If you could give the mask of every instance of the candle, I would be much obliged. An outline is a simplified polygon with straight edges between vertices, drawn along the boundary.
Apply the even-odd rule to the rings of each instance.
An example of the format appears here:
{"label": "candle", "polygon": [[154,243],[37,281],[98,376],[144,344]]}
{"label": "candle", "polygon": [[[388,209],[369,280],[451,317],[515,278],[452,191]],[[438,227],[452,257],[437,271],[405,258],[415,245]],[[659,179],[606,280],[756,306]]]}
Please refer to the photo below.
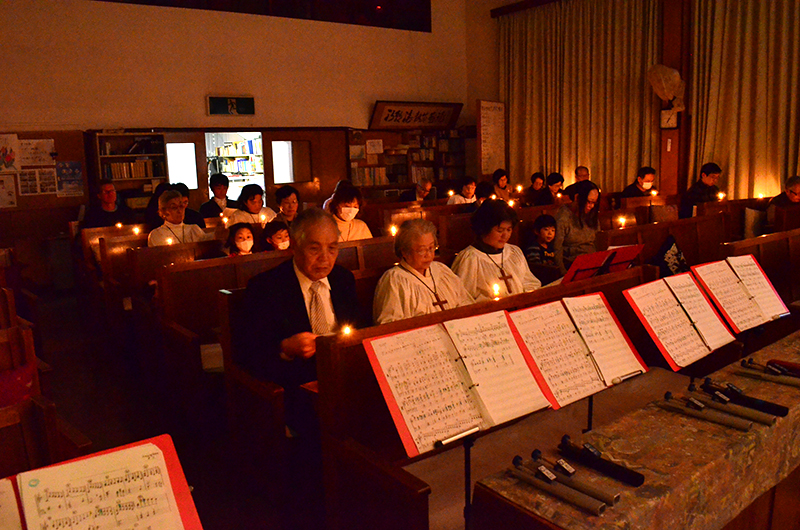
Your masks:
{"label": "candle", "polygon": [[724,192],[719,192],[717,195],[717,196],[720,201],[724,199],[726,195]]}
{"label": "candle", "polygon": [[455,193],[454,190],[449,190],[447,195],[452,197],[454,194]]}
{"label": "candle", "polygon": [[228,218],[227,217],[223,217],[222,220],[225,225],[226,226],[227,226],[228,220]]}
{"label": "candle", "polygon": [[757,197],[760,199],[763,199],[764,198],[764,194],[763,193],[759,193]]}
{"label": "candle", "polygon": [[497,198],[498,197],[494,194],[493,194],[489,197],[493,200],[496,200]]}
{"label": "candle", "polygon": [[222,212],[218,215],[222,218],[224,217],[224,213]]}
{"label": "candle", "polygon": [[168,245],[171,245],[173,243],[173,239],[168,237],[166,241]]}
{"label": "candle", "polygon": [[523,186],[521,185],[517,185],[516,187],[516,191],[518,192],[522,192],[523,190]]}
{"label": "candle", "polygon": [[618,220],[620,227],[621,228],[625,228],[626,222],[627,221],[625,217],[619,217]]}
{"label": "candle", "polygon": [[650,196],[656,196],[658,195],[658,191],[656,190],[651,190],[650,194],[652,195]]}
{"label": "candle", "polygon": [[500,288],[499,284],[495,283],[492,287],[495,298],[495,300],[499,300]]}
{"label": "candle", "polygon": [[513,200],[509,200],[508,205],[511,207],[513,207],[515,203],[515,201]]}
{"label": "candle", "polygon": [[122,228],[123,224],[122,226],[122,223],[119,222],[114,225],[118,228]]}
{"label": "candle", "polygon": [[260,218],[262,222],[266,221],[266,216],[265,214],[261,214]]}
{"label": "candle", "polygon": [[397,226],[393,225],[391,225],[390,228],[390,232],[392,236],[396,236],[398,230]]}
{"label": "candle", "polygon": [[137,235],[139,234],[141,230],[140,229],[139,227],[134,227],[133,229],[133,233]]}
{"label": "candle", "polygon": [[351,327],[346,325],[342,328],[342,332],[344,335],[348,335],[352,332],[352,328]]}
{"label": "candle", "polygon": [[562,195],[560,192],[556,194],[557,199],[558,198],[561,198],[562,196]]}

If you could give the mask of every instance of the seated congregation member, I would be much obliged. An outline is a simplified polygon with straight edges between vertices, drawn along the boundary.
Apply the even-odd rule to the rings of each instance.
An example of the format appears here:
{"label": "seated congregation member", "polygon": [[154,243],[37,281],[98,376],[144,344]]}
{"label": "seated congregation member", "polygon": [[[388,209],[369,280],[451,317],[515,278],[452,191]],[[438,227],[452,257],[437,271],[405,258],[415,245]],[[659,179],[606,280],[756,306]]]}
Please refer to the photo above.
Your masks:
{"label": "seated congregation member", "polygon": [[359,211],[363,202],[362,196],[360,191],[357,187],[351,186],[343,186],[338,188],[331,199],[329,206],[330,211],[333,215],[340,234],[340,242],[373,238],[371,232],[364,221],[355,218]]}
{"label": "seated congregation member", "polygon": [[247,223],[237,223],[229,228],[228,238],[224,246],[228,251],[230,256],[251,255],[254,243],[254,238],[251,225]]}
{"label": "seated congregation member", "polygon": [[474,243],[459,253],[454,261],[452,269],[461,279],[468,293],[477,301],[482,301],[519,293],[532,291],[541,287],[541,282],[531,273],[524,255],[520,248],[507,242],[518,219],[516,212],[504,202],[499,200],[486,200],[472,216],[471,223],[476,239]]}
{"label": "seated congregation member", "polygon": [[565,188],[563,193],[573,201],[578,189],[577,186],[580,182],[586,181],[590,179],[590,173],[588,168],[584,166],[578,166],[575,170],[575,182]]}
{"label": "seated congregation member", "polygon": [[718,181],[722,171],[720,167],[715,163],[706,163],[701,168],[700,178],[692,185],[682,197],[679,209],[679,218],[688,218],[693,216],[694,208],[698,203],[710,202],[718,200],[718,195],[720,191],[716,184]]}
{"label": "seated congregation member", "polygon": [[331,201],[338,190],[342,187],[354,187],[351,181],[343,179],[337,182],[335,186],[333,194],[323,202],[322,209],[327,212],[332,213],[329,206]]}
{"label": "seated congregation member", "polygon": [[779,207],[786,207],[800,204],[800,176],[794,176],[787,179],[785,185],[785,190],[780,194],[772,198],[769,203],[768,207],[776,206]]}
{"label": "seated congregation member", "polygon": [[656,177],[656,172],[654,168],[650,167],[642,167],[637,172],[637,176],[636,180],[622,191],[620,197],[623,198],[630,198],[650,196],[655,189],[653,187]]}
{"label": "seated congregation member", "polygon": [[556,219],[550,215],[544,214],[537,217],[532,228],[536,236],[536,240],[525,252],[526,258],[529,264],[555,266],[555,253],[553,241],[556,234]]}
{"label": "seated congregation member", "polygon": [[134,222],[134,215],[132,210],[123,202],[118,202],[118,199],[114,183],[110,180],[101,180],[97,195],[98,203],[91,204],[87,211],[81,226],[84,228],[108,227],[116,225],[117,223],[130,224]]}
{"label": "seated congregation member", "polygon": [[474,203],[476,200],[475,193],[477,184],[475,179],[472,177],[464,177],[461,181],[461,188],[459,192],[452,195],[447,202],[448,205],[457,204],[467,204]]}
{"label": "seated congregation member", "polygon": [[197,242],[214,238],[214,233],[207,234],[197,224],[184,224],[184,215],[186,208],[181,194],[175,190],[168,190],[160,195],[158,212],[162,219],[162,225],[149,232],[148,241],[148,247]]}
{"label": "seated congregation member", "polygon": [[510,192],[508,175],[505,169],[498,169],[493,174],[492,179],[494,186],[494,194],[496,198],[507,202],[511,199]]}
{"label": "seated congregation member", "polygon": [[288,228],[298,213],[299,205],[299,193],[297,189],[288,185],[284,185],[275,192],[275,197],[276,201],[279,206],[279,211],[274,220],[285,223]]}
{"label": "seated congregation member", "polygon": [[210,176],[209,185],[212,195],[209,201],[202,204],[199,210],[200,215],[204,218],[209,218],[220,217],[226,209],[234,209],[238,208],[238,203],[227,198],[227,194],[229,187],[229,180],[227,176],[221,173],[215,173]]}
{"label": "seated congregation member", "polygon": [[289,227],[284,223],[276,219],[268,223],[264,228],[262,235],[264,241],[262,246],[265,251],[284,250],[288,249],[290,245]]}
{"label": "seated congregation member", "polygon": [[376,325],[471,304],[474,302],[459,278],[446,265],[434,260],[437,243],[435,225],[429,221],[421,219],[412,219],[402,223],[395,237],[395,254],[401,259],[400,263],[383,274],[376,288],[373,304],[373,315]]}
{"label": "seated congregation member", "polygon": [[248,184],[242,188],[238,201],[238,208],[230,217],[228,221],[228,226],[243,222],[262,228],[276,217],[275,212],[270,208],[264,206],[263,201],[264,193],[262,188],[256,184]]}
{"label": "seated congregation member", "polygon": [[592,253],[596,251],[595,239],[597,233],[600,229],[598,215],[600,194],[597,186],[590,181],[586,180],[580,183],[576,190],[575,200],[570,204],[564,205],[556,212],[556,232],[554,240],[555,262],[560,269],[562,275],[566,273],[574,260],[579,255]]}
{"label": "seated congregation member", "polygon": [[486,199],[491,199],[492,195],[496,196],[494,192],[494,185],[490,182],[482,181],[477,184],[475,193],[476,201],[473,205],[474,207],[474,212]]}
{"label": "seated congregation member", "polygon": [[190,195],[190,191],[187,185],[183,183],[177,183],[172,185],[172,189],[176,190],[181,194],[183,203],[185,209],[184,222],[187,224],[193,224],[198,226],[201,228],[205,228],[205,222],[202,215],[197,211],[189,208]]}
{"label": "seated congregation member", "polygon": [[159,200],[161,195],[165,192],[171,189],[171,185],[165,182],[161,182],[155,189],[152,196],[148,202],[145,212],[145,222],[148,227],[149,232],[163,224],[163,220],[159,213]]}
{"label": "seated congregation member", "polygon": [[411,201],[420,201],[431,200],[435,197],[431,193],[433,185],[432,181],[428,177],[424,177],[419,180],[414,189],[406,190],[399,195],[398,200],[402,202]]}
{"label": "seated congregation member", "polygon": [[558,197],[557,195],[563,186],[564,178],[560,173],[555,172],[548,175],[546,181],[546,186],[541,190],[536,199],[534,206],[545,206],[555,204]]}
{"label": "seated congregation member", "polygon": [[317,336],[336,332],[345,325],[360,327],[364,322],[356,294],[356,286],[353,273],[335,263],[338,254],[339,236],[336,223],[331,215],[318,208],[310,208],[298,214],[291,226],[291,246],[294,252],[292,259],[249,280],[245,296],[250,323],[249,329],[253,330],[249,346],[243,349],[242,365],[255,376],[275,382],[285,389],[286,423],[294,428],[301,419],[300,385],[316,379],[315,340]]}
{"label": "seated congregation member", "polygon": [[531,185],[524,190],[523,200],[523,204],[530,206],[535,205],[537,197],[543,190],[545,183],[545,175],[541,172],[532,173],[531,180]]}

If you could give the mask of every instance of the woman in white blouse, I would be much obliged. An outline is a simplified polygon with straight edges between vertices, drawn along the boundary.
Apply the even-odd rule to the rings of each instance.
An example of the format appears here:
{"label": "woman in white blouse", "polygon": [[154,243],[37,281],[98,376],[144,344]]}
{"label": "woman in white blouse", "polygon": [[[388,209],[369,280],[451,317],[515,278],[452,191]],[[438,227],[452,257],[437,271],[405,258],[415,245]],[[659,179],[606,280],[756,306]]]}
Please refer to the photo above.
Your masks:
{"label": "woman in white blouse", "polygon": [[227,222],[227,226],[232,226],[238,223],[246,223],[263,228],[265,225],[276,217],[276,213],[270,207],[265,207],[263,203],[264,191],[258,184],[249,184],[243,187],[238,200],[239,208],[230,217]]}

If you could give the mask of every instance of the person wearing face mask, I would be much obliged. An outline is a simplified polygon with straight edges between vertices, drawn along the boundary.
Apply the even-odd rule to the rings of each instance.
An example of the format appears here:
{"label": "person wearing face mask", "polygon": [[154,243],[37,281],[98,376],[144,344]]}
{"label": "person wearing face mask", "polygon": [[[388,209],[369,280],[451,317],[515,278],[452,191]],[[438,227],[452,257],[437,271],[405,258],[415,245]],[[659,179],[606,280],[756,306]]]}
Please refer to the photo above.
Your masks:
{"label": "person wearing face mask", "polygon": [[377,285],[373,302],[373,314],[376,325],[445,310],[474,303],[473,299],[465,289],[460,279],[444,264],[434,260],[437,245],[435,225],[429,221],[421,219],[412,219],[402,223],[395,237],[395,253],[402,261],[383,274]]}
{"label": "person wearing face mask", "polygon": [[624,189],[621,194],[620,198],[629,198],[650,196],[653,190],[655,192],[654,183],[656,176],[656,172],[654,168],[650,167],[642,167],[637,172],[637,177],[635,181]]}
{"label": "person wearing face mask", "polygon": [[229,226],[243,222],[262,228],[276,217],[275,213],[270,207],[265,207],[263,203],[264,191],[258,184],[248,184],[242,188],[238,201],[239,208],[230,217],[227,224]]}
{"label": "person wearing face mask", "polygon": [[478,302],[532,291],[541,287],[541,282],[531,273],[524,254],[518,246],[507,243],[518,220],[516,212],[502,200],[486,200],[472,216],[471,224],[476,237],[474,243],[459,253],[453,263],[452,269],[461,279],[468,293]]}
{"label": "person wearing face mask", "polygon": [[553,243],[555,254],[555,261],[563,276],[577,256],[596,252],[595,236],[600,229],[598,215],[600,194],[597,186],[590,181],[586,180],[578,183],[576,189],[575,200],[570,204],[564,205],[556,212],[556,234]]}
{"label": "person wearing face mask", "polygon": [[264,239],[263,246],[264,250],[268,251],[281,250],[287,250],[290,246],[290,242],[289,227],[283,222],[279,221],[276,219],[267,224],[264,229],[262,235]]}
{"label": "person wearing face mask", "polygon": [[365,223],[361,220],[355,218],[358,213],[362,203],[362,197],[358,188],[350,186],[345,186],[337,189],[330,201],[329,206],[330,210],[333,214],[339,230],[341,242],[373,238],[371,232]]}
{"label": "person wearing face mask", "polygon": [[168,190],[161,194],[158,201],[159,208],[158,212],[164,222],[161,226],[151,231],[148,236],[148,247],[177,244],[190,243],[214,238],[214,233],[205,233],[203,229],[196,225],[184,223],[185,206],[181,194],[174,190]]}
{"label": "person wearing face mask", "polygon": [[251,225],[247,223],[238,223],[230,227],[228,237],[224,247],[229,250],[229,255],[233,256],[248,255],[252,254],[254,239]]}

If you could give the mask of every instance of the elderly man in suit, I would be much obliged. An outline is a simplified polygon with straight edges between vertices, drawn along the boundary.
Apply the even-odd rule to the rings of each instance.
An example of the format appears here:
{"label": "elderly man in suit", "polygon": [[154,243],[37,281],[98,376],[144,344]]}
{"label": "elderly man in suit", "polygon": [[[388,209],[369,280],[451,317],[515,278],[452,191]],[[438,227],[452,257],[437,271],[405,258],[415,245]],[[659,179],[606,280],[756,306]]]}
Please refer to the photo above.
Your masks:
{"label": "elderly man in suit", "polygon": [[353,274],[335,263],[338,254],[339,234],[336,223],[331,215],[318,208],[314,208],[298,213],[290,229],[291,247],[294,252],[293,259],[252,278],[248,284],[246,294],[251,325],[249,329],[252,334],[243,364],[255,375],[276,382],[285,388],[287,425],[297,420],[298,410],[299,385],[316,379],[315,340],[318,335],[334,333],[346,325],[359,326],[362,322]]}

